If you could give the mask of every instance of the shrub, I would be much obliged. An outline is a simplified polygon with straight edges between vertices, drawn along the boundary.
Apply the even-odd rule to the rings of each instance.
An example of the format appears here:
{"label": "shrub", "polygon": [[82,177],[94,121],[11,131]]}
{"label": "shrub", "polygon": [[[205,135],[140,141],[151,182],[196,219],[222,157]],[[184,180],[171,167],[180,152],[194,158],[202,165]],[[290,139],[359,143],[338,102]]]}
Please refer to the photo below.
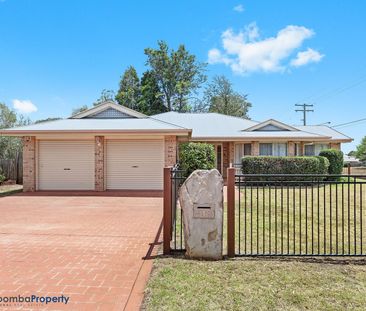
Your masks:
{"label": "shrub", "polygon": [[319,155],[328,159],[330,164],[329,166],[328,173],[338,175],[342,174],[344,162],[343,156],[343,152],[339,150],[333,149],[325,149],[327,150],[322,150]]}
{"label": "shrub", "polygon": [[2,170],[0,167],[0,185],[4,180],[5,182],[6,177],[3,175],[2,174]]}
{"label": "shrub", "polygon": [[319,161],[319,173],[317,174],[324,174],[324,175],[328,174],[328,172],[330,164],[329,160],[325,157],[321,156],[316,156],[316,157]]}
{"label": "shrub", "polygon": [[195,170],[199,169],[203,169],[207,170],[215,168],[215,163],[216,159],[214,147],[213,145],[205,143],[195,143],[189,142],[191,143],[186,143],[180,144],[179,149],[179,167],[186,172],[186,176],[188,176]]}
{"label": "shrub", "polygon": [[[322,157],[286,157],[264,156],[250,156],[242,158],[242,170],[243,174],[295,174],[310,174],[312,175],[317,174],[327,174],[329,164],[328,160]],[[305,180],[310,178],[299,177],[297,178],[292,178],[292,180]]]}

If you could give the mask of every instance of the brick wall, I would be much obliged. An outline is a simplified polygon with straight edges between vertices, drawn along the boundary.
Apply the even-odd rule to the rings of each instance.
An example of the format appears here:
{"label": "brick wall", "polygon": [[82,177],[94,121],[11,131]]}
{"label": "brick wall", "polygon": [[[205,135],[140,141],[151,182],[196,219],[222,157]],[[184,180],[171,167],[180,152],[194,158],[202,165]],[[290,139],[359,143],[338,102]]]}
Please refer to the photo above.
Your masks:
{"label": "brick wall", "polygon": [[259,156],[259,142],[257,141],[253,141],[252,144],[252,149],[251,147],[252,152],[252,156]]}
{"label": "brick wall", "polygon": [[287,144],[287,155],[290,156],[295,156],[296,152],[295,151],[296,146],[294,142],[290,141]]}
{"label": "brick wall", "polygon": [[23,192],[34,192],[36,189],[36,140],[34,136],[24,136],[23,139]]}
{"label": "brick wall", "polygon": [[104,177],[105,176],[104,171],[105,164],[104,161],[104,136],[95,136],[95,191],[103,191],[105,190],[105,186]]}
{"label": "brick wall", "polygon": [[165,143],[164,154],[165,167],[175,165],[177,161],[177,141],[176,136],[165,136],[164,143]]}
{"label": "brick wall", "polygon": [[234,142],[229,142],[229,164],[230,164],[234,165],[235,163],[235,146]]}
{"label": "brick wall", "polygon": [[330,148],[333,149],[340,150],[341,148],[341,144],[339,143],[330,143]]}
{"label": "brick wall", "polygon": [[227,168],[229,168],[230,162],[230,146],[229,142],[223,142],[223,170],[222,174],[224,178],[226,178],[227,172]]}

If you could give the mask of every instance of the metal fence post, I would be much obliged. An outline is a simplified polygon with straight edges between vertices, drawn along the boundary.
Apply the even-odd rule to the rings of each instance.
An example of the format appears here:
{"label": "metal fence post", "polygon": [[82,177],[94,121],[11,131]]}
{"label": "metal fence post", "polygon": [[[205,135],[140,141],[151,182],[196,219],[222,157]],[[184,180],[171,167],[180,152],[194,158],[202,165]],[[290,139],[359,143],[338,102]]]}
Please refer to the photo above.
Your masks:
{"label": "metal fence post", "polygon": [[170,252],[171,231],[172,225],[172,208],[171,203],[172,205],[171,192],[171,167],[165,167],[164,170],[164,185],[163,218],[163,254],[167,256]]}
{"label": "metal fence post", "polygon": [[228,168],[227,171],[227,249],[228,257],[235,257],[235,168]]}

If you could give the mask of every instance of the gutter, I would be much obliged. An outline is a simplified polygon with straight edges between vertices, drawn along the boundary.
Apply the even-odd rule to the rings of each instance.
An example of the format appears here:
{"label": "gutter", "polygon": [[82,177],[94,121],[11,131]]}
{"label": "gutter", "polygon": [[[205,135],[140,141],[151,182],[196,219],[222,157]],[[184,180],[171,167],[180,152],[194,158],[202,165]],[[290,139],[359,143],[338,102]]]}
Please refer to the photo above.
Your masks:
{"label": "gutter", "polygon": [[109,134],[113,133],[115,134],[132,133],[145,134],[143,133],[154,134],[159,134],[163,133],[172,134],[177,134],[175,133],[181,134],[185,133],[191,136],[192,130],[188,129],[178,129],[170,130],[166,129],[158,130],[151,130],[145,129],[147,130],[35,130],[31,131],[23,130],[0,130],[0,135],[7,136],[34,136],[37,134],[69,134],[71,133],[76,134],[80,133],[101,134]]}

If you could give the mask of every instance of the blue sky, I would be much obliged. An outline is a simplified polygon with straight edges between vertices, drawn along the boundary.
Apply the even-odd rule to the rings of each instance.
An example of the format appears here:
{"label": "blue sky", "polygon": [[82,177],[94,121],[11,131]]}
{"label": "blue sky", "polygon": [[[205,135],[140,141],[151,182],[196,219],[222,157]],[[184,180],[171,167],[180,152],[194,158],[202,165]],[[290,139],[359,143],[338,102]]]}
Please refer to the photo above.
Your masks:
{"label": "blue sky", "polygon": [[[27,114],[33,120],[50,117],[67,117],[72,109],[85,104],[89,105],[98,98],[102,89],[117,89],[120,76],[127,66],[134,65],[140,74],[145,70],[144,47],[155,47],[157,40],[162,39],[175,49],[181,42],[202,61],[210,62],[207,68],[209,77],[222,73],[233,81],[236,90],[247,94],[253,105],[249,115],[255,120],[273,118],[292,124],[300,124],[301,115],[294,112],[294,103],[313,103],[315,112],[309,114],[309,123],[314,124],[329,122],[334,125],[366,117],[366,34],[366,1],[253,1],[50,1],[0,0],[0,100],[23,111],[38,110]],[[366,133],[366,122],[338,129],[355,139],[355,143],[343,147],[348,152]]]}

